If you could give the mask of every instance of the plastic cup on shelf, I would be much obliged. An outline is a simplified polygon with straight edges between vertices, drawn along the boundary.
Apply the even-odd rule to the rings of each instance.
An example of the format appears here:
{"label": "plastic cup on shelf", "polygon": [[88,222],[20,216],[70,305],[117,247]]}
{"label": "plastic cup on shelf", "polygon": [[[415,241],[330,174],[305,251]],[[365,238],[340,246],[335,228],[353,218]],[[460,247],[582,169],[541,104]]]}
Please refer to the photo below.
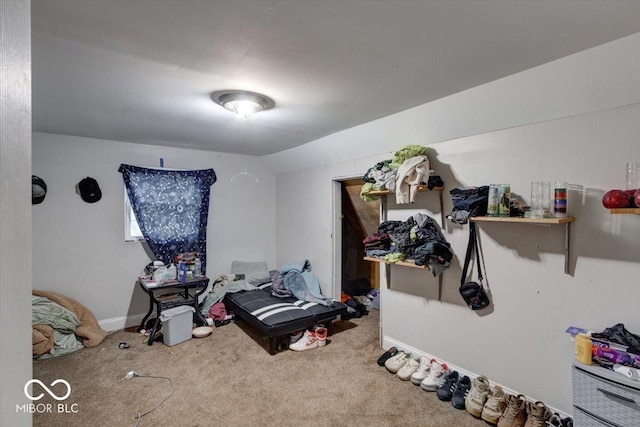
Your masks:
{"label": "plastic cup on shelf", "polygon": [[626,164],[626,190],[640,189],[640,162],[630,162]]}

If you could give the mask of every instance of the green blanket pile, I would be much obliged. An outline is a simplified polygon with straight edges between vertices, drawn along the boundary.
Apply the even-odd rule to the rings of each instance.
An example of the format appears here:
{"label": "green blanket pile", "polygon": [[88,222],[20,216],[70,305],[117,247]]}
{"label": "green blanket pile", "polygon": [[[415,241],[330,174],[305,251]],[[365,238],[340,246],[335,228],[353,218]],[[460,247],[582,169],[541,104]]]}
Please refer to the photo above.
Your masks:
{"label": "green blanket pile", "polygon": [[81,322],[74,313],[58,304],[44,297],[32,295],[32,324],[34,327],[34,333],[47,335],[46,330],[52,330],[48,328],[42,328],[41,325],[49,325],[53,330],[52,345],[48,351],[41,354],[34,354],[34,359],[44,359],[64,355],[78,350],[83,347],[82,339],[74,333]]}

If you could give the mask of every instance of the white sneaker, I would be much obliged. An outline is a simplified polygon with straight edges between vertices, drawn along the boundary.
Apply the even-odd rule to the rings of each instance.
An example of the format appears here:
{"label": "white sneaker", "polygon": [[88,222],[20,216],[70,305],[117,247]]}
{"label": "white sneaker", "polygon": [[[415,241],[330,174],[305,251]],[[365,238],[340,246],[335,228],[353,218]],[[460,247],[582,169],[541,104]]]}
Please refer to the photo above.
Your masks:
{"label": "white sneaker", "polygon": [[444,382],[448,373],[448,368],[446,364],[434,360],[431,364],[428,376],[421,382],[421,388],[426,391],[436,391]]}
{"label": "white sneaker", "polygon": [[394,374],[396,374],[401,367],[408,361],[409,355],[401,351],[398,354],[390,358],[385,362],[385,366],[388,371]]}
{"label": "white sneaker", "polygon": [[290,344],[289,349],[295,351],[303,351],[316,348],[318,347],[318,340],[315,333],[312,331],[306,330],[303,335],[296,343]]}
{"label": "white sneaker", "polygon": [[430,369],[431,363],[436,359],[430,359],[424,356],[420,357],[420,363],[418,368],[411,376],[411,382],[415,385],[420,385],[423,380],[428,376]]}
{"label": "white sneaker", "polygon": [[397,375],[401,380],[406,381],[410,379],[413,373],[417,370],[419,366],[419,362],[413,358],[409,358],[405,364],[398,370]]}

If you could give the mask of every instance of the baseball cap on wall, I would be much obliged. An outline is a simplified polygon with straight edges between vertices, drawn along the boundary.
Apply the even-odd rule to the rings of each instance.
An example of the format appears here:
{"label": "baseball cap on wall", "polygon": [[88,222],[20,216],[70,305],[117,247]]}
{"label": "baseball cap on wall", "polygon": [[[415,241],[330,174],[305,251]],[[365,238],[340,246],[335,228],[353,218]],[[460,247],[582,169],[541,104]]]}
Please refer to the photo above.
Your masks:
{"label": "baseball cap on wall", "polygon": [[94,203],[99,201],[102,197],[102,193],[98,184],[96,180],[90,177],[86,177],[78,183],[78,187],[81,197],[85,202],[90,203]]}
{"label": "baseball cap on wall", "polygon": [[32,175],[32,205],[39,204],[43,202],[47,192],[47,186],[44,180],[38,176]]}

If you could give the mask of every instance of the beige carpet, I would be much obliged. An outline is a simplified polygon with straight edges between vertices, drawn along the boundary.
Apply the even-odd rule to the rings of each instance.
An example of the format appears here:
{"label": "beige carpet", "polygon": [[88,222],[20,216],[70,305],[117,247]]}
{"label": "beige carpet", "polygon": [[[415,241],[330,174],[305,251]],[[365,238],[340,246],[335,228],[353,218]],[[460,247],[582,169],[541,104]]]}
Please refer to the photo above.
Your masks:
{"label": "beige carpet", "polygon": [[[487,426],[484,422],[437,399],[434,393],[426,392],[408,382],[403,382],[375,363],[383,351],[378,345],[378,311],[372,310],[368,316],[335,323],[334,333],[329,336],[327,346],[303,352],[284,351],[272,356],[267,353],[268,341],[257,336],[249,326],[241,322],[216,328],[210,337],[192,340],[170,347],[158,342],[150,347],[142,344],[142,336],[133,332],[119,331],[110,334],[100,346],[81,350],[63,357],[34,362],[34,377],[48,385],[59,377],[69,382],[73,391],[64,402],[67,412],[75,409],[76,413],[59,413],[56,402],[47,394],[37,403],[52,404],[52,412],[35,413],[33,426],[134,426],[136,421],[135,415],[150,410],[171,392],[170,383],[163,379],[140,377],[122,380],[127,371],[134,370],[143,374],[170,377],[175,387],[175,393],[154,411],[140,419],[140,426],[354,426]],[[116,348],[121,341],[130,343],[131,348],[125,350]],[[65,387],[59,384],[52,389],[62,395]]]}

